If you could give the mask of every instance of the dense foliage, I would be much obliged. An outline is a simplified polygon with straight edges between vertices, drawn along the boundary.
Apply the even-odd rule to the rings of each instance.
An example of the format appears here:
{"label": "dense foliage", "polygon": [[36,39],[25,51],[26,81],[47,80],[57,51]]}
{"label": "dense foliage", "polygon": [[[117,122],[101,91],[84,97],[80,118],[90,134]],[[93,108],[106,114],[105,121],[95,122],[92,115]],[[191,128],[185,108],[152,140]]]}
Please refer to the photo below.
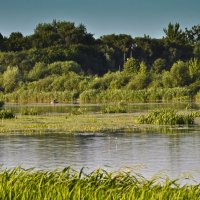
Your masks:
{"label": "dense foliage", "polygon": [[199,199],[200,193],[200,188],[198,184],[194,185],[188,185],[180,186],[176,180],[171,180],[167,179],[159,184],[158,180],[147,180],[140,176],[136,175],[135,176],[125,172],[113,173],[109,173],[103,170],[97,170],[88,175],[84,174],[82,169],[80,172],[73,171],[69,168],[66,168],[59,172],[58,170],[52,171],[45,171],[23,170],[19,168],[16,168],[12,170],[0,170],[0,199],[5,199],[9,200],[18,199],[28,199],[32,200],[37,199],[85,199],[89,200],[98,199],[119,199],[123,200],[132,199],[139,199],[141,200],[146,199],[151,200],[160,199],[165,200],[172,199],[191,199],[195,200]]}
{"label": "dense foliage", "polygon": [[[24,102],[48,102],[53,98],[62,101],[73,101],[79,98],[83,101],[93,99],[93,97],[100,93],[106,95],[102,98],[106,100],[111,93],[116,93],[116,91],[126,91],[126,93],[144,93],[139,90],[152,90],[157,97],[148,100],[163,100],[165,96],[157,94],[168,88],[185,88],[181,91],[188,90],[190,94],[186,96],[193,96],[199,91],[200,87],[200,25],[193,26],[191,29],[182,30],[178,23],[175,24],[169,23],[168,27],[164,29],[165,36],[161,39],[155,39],[148,36],[134,38],[130,35],[122,34],[105,35],[95,40],[92,34],[88,33],[83,23],[77,26],[71,22],[55,20],[51,23],[38,24],[32,35],[24,36],[19,32],[12,32],[8,38],[0,34],[0,96],[8,94],[2,98],[7,101]],[[185,97],[185,93],[181,96]]]}

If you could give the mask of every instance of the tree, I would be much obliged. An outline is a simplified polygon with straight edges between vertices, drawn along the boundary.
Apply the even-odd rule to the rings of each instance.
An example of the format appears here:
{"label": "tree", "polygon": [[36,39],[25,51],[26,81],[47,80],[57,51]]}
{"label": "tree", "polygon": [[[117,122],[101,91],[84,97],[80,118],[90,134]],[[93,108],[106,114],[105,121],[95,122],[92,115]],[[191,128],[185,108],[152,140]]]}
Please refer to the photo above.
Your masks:
{"label": "tree", "polygon": [[139,67],[139,64],[137,60],[133,58],[130,58],[125,62],[123,72],[129,75],[130,75],[138,71]]}
{"label": "tree", "polygon": [[128,89],[134,89],[138,90],[143,89],[147,87],[150,81],[147,70],[147,67],[144,61],[142,61],[139,66],[139,70],[138,71],[132,79],[127,86]]}
{"label": "tree", "polygon": [[152,70],[152,73],[158,74],[162,72],[162,71],[166,69],[166,60],[161,58],[157,58],[159,59],[156,59],[152,65],[151,72]]}
{"label": "tree", "polygon": [[189,79],[190,81],[188,69],[187,64],[182,61],[176,61],[178,62],[174,63],[170,71],[170,73],[173,79],[172,78],[173,87],[181,86],[185,86],[185,85],[189,84]]}
{"label": "tree", "polygon": [[187,29],[185,29],[187,40],[188,38],[189,43],[193,45],[199,43],[200,43],[200,25],[196,25],[194,26],[190,29],[185,28]]}
{"label": "tree", "polygon": [[9,66],[5,72],[3,74],[3,87],[6,93],[7,92],[12,92],[18,85],[20,79],[20,75],[19,71],[17,67],[11,67]]}
{"label": "tree", "polygon": [[192,58],[194,59],[190,59],[188,62],[188,66],[189,74],[190,78],[194,81],[200,78],[200,63],[198,59],[196,58]]}
{"label": "tree", "polygon": [[4,51],[5,49],[5,40],[2,34],[0,32],[0,51]]}
{"label": "tree", "polygon": [[32,81],[38,80],[42,78],[44,78],[45,72],[46,72],[45,65],[44,63],[38,62],[40,63],[36,63],[32,70],[29,71],[28,75],[28,79]]}
{"label": "tree", "polygon": [[180,24],[178,23],[174,23],[176,24],[169,23],[167,28],[164,28],[163,30],[166,35],[165,40],[172,43],[183,44],[187,41],[186,40],[185,34],[180,27]]}
{"label": "tree", "polygon": [[22,33],[18,32],[12,32],[9,37],[7,43],[8,41],[8,50],[11,51],[21,51],[23,48],[23,37]]}
{"label": "tree", "polygon": [[122,34],[117,35],[113,34],[109,35],[105,35],[101,37],[100,38],[101,49],[105,55],[109,58],[110,58],[110,64],[112,64],[115,66],[111,66],[111,68],[117,70],[124,65],[124,64],[128,57],[129,59],[130,57],[131,45],[134,43],[133,39],[130,35]]}
{"label": "tree", "polygon": [[173,86],[173,78],[170,72],[168,71],[163,71],[162,76],[162,83],[165,88],[172,88]]}

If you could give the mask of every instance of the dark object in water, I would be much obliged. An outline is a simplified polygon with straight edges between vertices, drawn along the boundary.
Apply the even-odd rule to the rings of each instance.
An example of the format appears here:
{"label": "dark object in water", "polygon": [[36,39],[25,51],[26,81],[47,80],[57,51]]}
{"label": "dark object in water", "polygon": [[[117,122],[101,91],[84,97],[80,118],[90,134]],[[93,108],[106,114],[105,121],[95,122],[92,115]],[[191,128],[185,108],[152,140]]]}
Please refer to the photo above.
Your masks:
{"label": "dark object in water", "polygon": [[56,101],[55,99],[51,101],[51,105],[52,103],[53,105],[58,103],[58,101]]}

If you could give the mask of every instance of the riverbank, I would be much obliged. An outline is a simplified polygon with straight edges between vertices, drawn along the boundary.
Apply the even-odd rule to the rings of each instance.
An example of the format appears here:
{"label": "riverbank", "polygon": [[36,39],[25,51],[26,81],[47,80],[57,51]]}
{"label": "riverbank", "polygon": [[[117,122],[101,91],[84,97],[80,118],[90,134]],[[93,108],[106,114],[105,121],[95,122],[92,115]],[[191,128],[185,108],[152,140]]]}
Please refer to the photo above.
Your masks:
{"label": "riverbank", "polygon": [[0,170],[0,199],[28,199],[52,199],[117,199],[125,200],[128,199],[147,199],[151,200],[158,199],[166,200],[171,199],[191,199],[195,200],[199,199],[200,193],[200,186],[197,184],[180,186],[177,180],[160,179],[156,178],[151,180],[145,180],[142,176],[136,175],[126,172],[119,172],[113,173],[102,170],[97,170],[89,174],[84,174],[84,170],[80,170],[80,172],[73,171],[70,167],[67,167],[61,171],[56,170],[54,171],[46,171],[24,170],[20,168],[16,168],[12,170]]}

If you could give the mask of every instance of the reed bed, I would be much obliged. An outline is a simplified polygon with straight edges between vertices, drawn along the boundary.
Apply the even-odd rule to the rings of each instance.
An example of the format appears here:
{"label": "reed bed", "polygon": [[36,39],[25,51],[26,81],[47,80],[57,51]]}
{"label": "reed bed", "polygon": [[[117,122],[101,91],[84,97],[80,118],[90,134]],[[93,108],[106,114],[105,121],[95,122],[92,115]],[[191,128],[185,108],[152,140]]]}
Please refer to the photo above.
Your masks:
{"label": "reed bed", "polygon": [[104,105],[102,109],[102,113],[126,113],[128,112],[127,105],[123,103],[118,103],[116,104]]}
{"label": "reed bed", "polygon": [[0,170],[0,199],[13,200],[31,200],[38,199],[45,200],[43,199],[53,200],[70,199],[74,200],[81,199],[87,200],[116,199],[125,200],[129,199],[152,200],[158,199],[167,200],[184,199],[198,200],[200,195],[200,185],[198,184],[181,186],[176,180],[168,180],[170,179],[160,180],[155,179],[147,180],[139,175],[132,175],[131,173],[123,172],[112,173],[100,169],[96,170],[89,174],[86,174],[81,170],[77,172],[68,167],[62,170],[46,171],[38,171],[31,169],[25,170],[19,167],[11,169]]}
{"label": "reed bed", "polygon": [[[87,103],[108,103],[124,101],[127,103],[163,102],[187,102],[193,100],[194,96],[191,91],[187,88],[183,87],[182,88],[176,87],[178,88],[160,88],[154,89],[150,88],[141,90],[132,90],[124,88],[120,89],[105,89],[107,90],[101,89],[86,89],[83,91],[70,90],[62,91],[37,91],[33,89],[27,90],[23,89],[23,88],[19,90],[12,93],[4,94],[0,94],[0,98],[6,102],[15,103],[49,103],[54,99],[60,103],[73,102],[79,101],[84,104]],[[199,99],[197,94],[196,100]]]}
{"label": "reed bed", "polygon": [[171,109],[163,109],[161,110],[153,111],[145,115],[141,115],[137,120],[138,123],[141,124],[145,124],[164,125],[189,125],[194,124],[195,117],[199,117],[199,113],[197,112],[193,112],[181,114],[177,113],[175,110]]}
{"label": "reed bed", "polygon": [[94,89],[86,90],[80,94],[79,98],[81,103],[102,103],[119,102],[123,101],[127,103],[136,103],[157,102],[186,102],[191,101],[192,97],[191,92],[189,89],[185,88],[162,88],[154,89],[148,88],[150,89],[137,90],[119,89],[97,90]]}

